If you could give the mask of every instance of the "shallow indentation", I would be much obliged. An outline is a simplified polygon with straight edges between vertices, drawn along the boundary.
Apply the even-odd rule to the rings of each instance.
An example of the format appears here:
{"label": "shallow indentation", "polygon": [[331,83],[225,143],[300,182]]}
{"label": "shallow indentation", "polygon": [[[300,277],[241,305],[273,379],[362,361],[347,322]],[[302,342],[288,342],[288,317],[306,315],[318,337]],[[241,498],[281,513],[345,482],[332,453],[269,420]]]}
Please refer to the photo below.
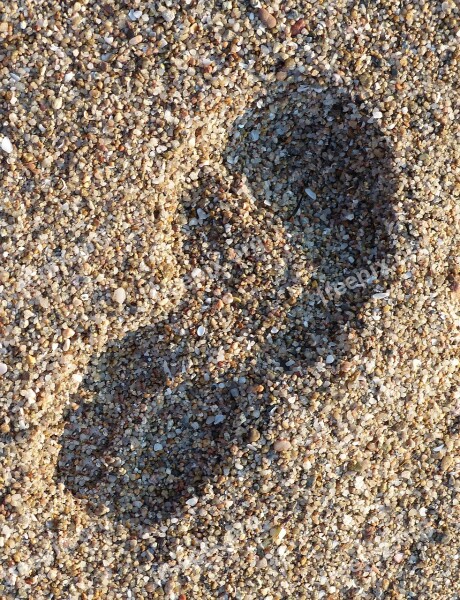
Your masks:
{"label": "shallow indentation", "polygon": [[[267,274],[272,248],[269,234],[264,237],[264,272],[250,243],[259,235],[247,221],[238,228],[238,215],[231,214],[218,224],[218,217],[208,217],[191,232],[185,246],[205,268],[210,256],[227,257],[229,248],[223,235],[230,220],[235,236],[233,272],[238,281],[251,280],[251,295],[257,298],[257,309],[242,300],[224,310],[235,312],[235,330],[221,331],[217,326],[200,329],[197,337],[214,338],[214,347],[228,347],[242,330],[249,348],[225,372],[225,366],[209,375],[207,354],[195,349],[195,337],[172,335],[172,328],[162,323],[130,334],[90,360],[86,377],[73,400],[80,408],[67,412],[56,476],[74,495],[87,501],[91,510],[123,522],[154,523],[193,507],[203,491],[216,491],[234,463],[231,447],[246,445],[253,425],[262,436],[269,425],[272,412],[267,396],[248,393],[253,385],[265,380],[268,369],[288,384],[291,372],[303,374],[308,366],[321,361],[324,368],[347,353],[346,335],[352,330],[360,331],[361,308],[379,286],[385,285],[382,264],[390,262],[394,183],[391,151],[376,124],[360,112],[359,104],[344,92],[306,88],[270,90],[268,97],[257,100],[233,126],[225,153],[225,167],[216,167],[220,177],[208,176],[190,197],[199,198],[217,196],[223,180],[236,189],[243,181],[256,200],[257,224],[267,222],[267,231],[276,231],[283,256],[283,273],[272,278]],[[262,324],[276,311],[276,327],[265,331]],[[175,332],[180,331],[181,314],[174,314]],[[239,283],[223,278],[222,288]],[[359,285],[343,283],[354,277]]]}

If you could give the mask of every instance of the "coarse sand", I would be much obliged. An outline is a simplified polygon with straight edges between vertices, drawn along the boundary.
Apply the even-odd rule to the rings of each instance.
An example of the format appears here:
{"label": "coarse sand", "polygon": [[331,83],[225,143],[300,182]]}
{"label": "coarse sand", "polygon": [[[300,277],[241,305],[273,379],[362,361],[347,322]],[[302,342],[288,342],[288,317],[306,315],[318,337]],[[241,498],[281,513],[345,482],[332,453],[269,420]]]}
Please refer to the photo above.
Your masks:
{"label": "coarse sand", "polygon": [[460,166],[459,123],[460,7],[454,2],[294,1],[261,3],[238,0],[27,2],[0,2],[0,166],[2,177],[0,216],[0,599],[339,600],[343,599],[460,600],[460,348]]}

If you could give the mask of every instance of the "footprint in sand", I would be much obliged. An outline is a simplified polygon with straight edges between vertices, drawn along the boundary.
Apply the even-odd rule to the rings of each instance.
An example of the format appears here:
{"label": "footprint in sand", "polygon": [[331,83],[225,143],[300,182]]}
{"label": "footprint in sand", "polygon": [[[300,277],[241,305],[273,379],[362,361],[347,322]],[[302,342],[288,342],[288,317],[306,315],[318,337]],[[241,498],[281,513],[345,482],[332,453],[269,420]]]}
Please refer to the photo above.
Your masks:
{"label": "footprint in sand", "polygon": [[[222,290],[239,300],[221,306],[222,333],[212,320],[214,303],[204,312],[202,336],[190,331],[187,301],[165,322],[135,331],[91,359],[84,381],[73,399],[80,409],[67,412],[56,476],[74,496],[84,499],[91,510],[119,521],[148,524],[175,516],[195,504],[202,493],[218,493],[220,482],[228,476],[234,447],[256,440],[270,424],[271,406],[266,396],[254,394],[254,387],[262,384],[268,369],[287,379],[320,359],[327,365],[329,356],[347,357],[343,334],[360,328],[360,308],[374,292],[373,275],[380,277],[379,266],[391,256],[390,231],[395,219],[392,210],[394,187],[391,151],[377,125],[360,113],[357,100],[343,91],[296,88],[271,89],[266,97],[258,99],[232,127],[223,162],[210,167],[206,176],[184,200],[184,209],[195,215],[197,207],[213,205],[212,215],[187,232],[186,250],[196,256],[198,270],[201,253],[216,256],[216,273],[228,262],[227,274],[220,283]],[[228,340],[233,337],[246,341],[236,360],[228,359]],[[280,332],[274,339],[266,322],[277,319]],[[250,214],[240,219],[242,204],[250,206]],[[235,237],[231,249],[225,239],[230,229]],[[208,348],[201,338],[214,340]]]}

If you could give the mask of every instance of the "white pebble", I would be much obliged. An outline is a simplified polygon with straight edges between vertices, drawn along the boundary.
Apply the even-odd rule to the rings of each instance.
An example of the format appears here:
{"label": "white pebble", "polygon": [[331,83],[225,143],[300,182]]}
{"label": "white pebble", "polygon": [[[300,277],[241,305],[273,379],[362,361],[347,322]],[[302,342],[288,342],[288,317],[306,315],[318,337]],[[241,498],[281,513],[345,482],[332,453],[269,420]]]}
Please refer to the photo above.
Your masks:
{"label": "white pebble", "polygon": [[126,298],[126,292],[123,287],[122,289],[121,287],[115,290],[113,294],[113,300],[119,304],[123,304],[125,302]]}
{"label": "white pebble", "polygon": [[172,22],[175,18],[175,12],[172,10],[164,10],[161,14],[161,15],[166,22]]}
{"label": "white pebble", "polygon": [[137,21],[142,15],[142,11],[138,10],[131,9],[128,14],[129,17],[131,21]]}
{"label": "white pebble", "polygon": [[13,149],[12,143],[11,142],[9,138],[5,136],[5,137],[2,138],[0,145],[2,150],[7,153],[9,154],[12,153]]}
{"label": "white pebble", "polygon": [[161,451],[163,448],[162,444],[160,443],[155,443],[154,446],[154,451],[157,452]]}
{"label": "white pebble", "polygon": [[197,330],[197,335],[201,337],[204,336],[205,332],[206,331],[204,326],[202,325],[200,325]]}
{"label": "white pebble", "polygon": [[316,200],[317,196],[315,192],[309,188],[306,188],[305,191],[306,193],[311,199]]}
{"label": "white pebble", "polygon": [[274,450],[278,452],[282,452],[286,451],[290,449],[292,445],[290,441],[283,439],[279,439],[281,440],[277,440],[274,444]]}
{"label": "white pebble", "polygon": [[195,506],[198,502],[198,498],[197,497],[193,497],[186,501],[186,504],[191,507]]}
{"label": "white pebble", "polygon": [[223,303],[228,305],[232,303],[234,299],[233,300],[233,296],[231,293],[227,293],[223,295],[222,299]]}
{"label": "white pebble", "polygon": [[4,375],[7,372],[8,368],[6,364],[2,362],[0,362],[0,376]]}

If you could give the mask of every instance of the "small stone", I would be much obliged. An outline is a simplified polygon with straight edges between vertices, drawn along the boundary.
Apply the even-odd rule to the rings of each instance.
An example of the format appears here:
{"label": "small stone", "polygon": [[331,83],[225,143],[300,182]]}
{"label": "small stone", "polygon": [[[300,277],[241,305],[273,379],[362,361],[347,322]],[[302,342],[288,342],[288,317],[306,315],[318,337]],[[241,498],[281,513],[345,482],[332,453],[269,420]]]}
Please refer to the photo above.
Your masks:
{"label": "small stone", "polygon": [[186,501],[186,504],[191,507],[195,507],[198,502],[198,498],[196,497],[192,497]]}
{"label": "small stone", "polygon": [[142,35],[137,35],[135,36],[129,40],[129,45],[134,46],[132,45],[137,45],[142,42]]}
{"label": "small stone", "polygon": [[75,335],[75,331],[73,329],[65,327],[62,331],[62,337],[66,340],[74,336]]}
{"label": "small stone", "polygon": [[258,441],[260,439],[261,435],[259,431],[255,428],[251,428],[248,436],[249,442],[253,443]]}
{"label": "small stone", "polygon": [[16,566],[18,572],[21,576],[25,576],[29,574],[30,570],[30,568],[28,564],[24,562],[19,562]]}
{"label": "small stone", "polygon": [[131,21],[137,21],[142,15],[142,11],[138,10],[131,9],[128,14],[128,18],[129,17]]}
{"label": "small stone", "polygon": [[343,361],[340,366],[340,370],[342,373],[346,373],[350,371],[353,367],[353,363],[350,361]]}
{"label": "small stone", "polygon": [[162,18],[168,23],[172,22],[175,18],[176,15],[175,11],[167,9],[167,10],[162,11],[161,14]]}
{"label": "small stone", "polygon": [[292,25],[291,30],[291,35],[295,36],[299,34],[305,27],[306,24],[304,19],[300,18]]}
{"label": "small stone", "polygon": [[279,543],[283,540],[286,535],[286,529],[282,526],[276,526],[278,527],[274,527],[270,530],[270,534],[272,538],[272,539],[275,543]]}
{"label": "small stone", "polygon": [[359,76],[360,83],[364,86],[362,87],[369,88],[372,84],[372,76],[368,73],[364,73]]}
{"label": "small stone", "polygon": [[4,375],[8,370],[8,368],[6,364],[2,362],[0,362],[0,376]]}
{"label": "small stone", "polygon": [[197,330],[197,335],[200,337],[204,336],[205,332],[206,331],[204,326],[202,325],[200,325]]}
{"label": "small stone", "polygon": [[460,280],[454,280],[451,285],[451,290],[452,294],[456,299],[460,299]]}
{"label": "small stone", "polygon": [[2,150],[8,154],[12,153],[13,149],[12,143],[11,142],[9,138],[5,136],[6,137],[3,137],[0,143],[0,146]]}
{"label": "small stone", "polygon": [[277,452],[284,452],[289,450],[292,446],[291,442],[289,440],[283,439],[279,439],[281,440],[277,440],[274,444],[274,450]]}
{"label": "small stone", "polygon": [[222,300],[225,303],[223,304],[229,305],[234,302],[233,301],[234,299],[232,294],[231,293],[227,293],[223,295]]}
{"label": "small stone", "polygon": [[113,300],[119,304],[123,304],[125,302],[126,298],[126,291],[121,287],[115,290],[113,294]]}
{"label": "small stone", "polygon": [[275,27],[277,23],[277,21],[275,17],[264,8],[262,6],[259,10],[258,14],[259,18],[265,27],[271,29]]}
{"label": "small stone", "polygon": [[159,451],[163,450],[163,447],[161,443],[155,443],[153,448],[155,452],[159,452]]}
{"label": "small stone", "polygon": [[446,471],[451,467],[453,463],[453,459],[452,455],[448,454],[446,454],[443,458],[441,462],[441,467],[442,471]]}

